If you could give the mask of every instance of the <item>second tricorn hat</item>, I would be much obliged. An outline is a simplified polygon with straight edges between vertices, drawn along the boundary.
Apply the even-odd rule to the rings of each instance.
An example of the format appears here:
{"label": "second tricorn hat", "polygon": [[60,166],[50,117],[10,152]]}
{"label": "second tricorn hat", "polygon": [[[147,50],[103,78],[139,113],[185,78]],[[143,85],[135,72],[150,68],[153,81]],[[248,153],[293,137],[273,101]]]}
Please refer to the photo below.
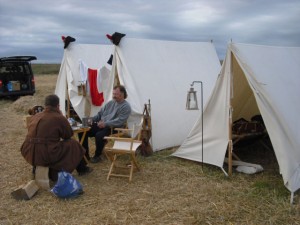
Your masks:
{"label": "second tricorn hat", "polygon": [[117,45],[119,44],[121,39],[125,36],[126,36],[126,34],[122,34],[122,33],[115,32],[113,35],[109,35],[109,34],[106,35],[108,39],[109,39],[111,40],[113,44]]}

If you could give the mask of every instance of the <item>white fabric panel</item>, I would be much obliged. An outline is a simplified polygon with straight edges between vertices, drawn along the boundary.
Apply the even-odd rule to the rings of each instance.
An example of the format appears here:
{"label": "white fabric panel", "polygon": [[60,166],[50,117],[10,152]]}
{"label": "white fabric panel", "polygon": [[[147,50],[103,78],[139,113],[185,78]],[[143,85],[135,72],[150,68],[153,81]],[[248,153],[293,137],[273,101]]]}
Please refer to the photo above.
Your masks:
{"label": "white fabric panel", "polygon": [[[204,103],[206,103],[214,85],[220,70],[220,63],[214,47],[212,43],[186,42],[165,41],[151,40],[131,39],[123,38],[116,50],[114,57],[116,64],[117,70],[113,69],[113,73],[118,73],[121,82],[126,86],[128,93],[128,98],[133,110],[133,114],[137,118],[142,114],[144,106],[150,98],[151,104],[152,132],[152,143],[154,151],[160,150],[166,148],[180,145],[187,135],[199,115],[199,111],[187,111],[185,107],[188,88],[193,81],[203,81]],[[201,87],[196,84],[193,86],[197,92],[197,98],[201,101]]]}
{"label": "white fabric panel", "polygon": [[61,63],[61,65],[58,77],[57,78],[56,84],[55,93],[60,99],[60,108],[62,112],[64,115],[66,114],[65,109],[66,105],[65,104],[65,97],[67,94],[67,73],[65,72],[64,71],[67,66],[66,63],[67,63],[64,56]]}
{"label": "white fabric panel", "polygon": [[[55,92],[61,99],[60,103],[60,107],[61,111],[65,114],[65,104],[64,99],[67,99],[66,91],[64,91],[64,88],[68,87],[68,93],[73,107],[80,118],[87,116],[93,116],[99,111],[100,107],[91,104],[91,99],[88,89],[87,92],[87,96],[79,96],[77,86],[81,84],[82,78],[80,71],[80,61],[89,68],[94,69],[99,69],[104,74],[105,78],[105,85],[100,86],[104,91],[105,102],[111,99],[111,93],[113,82],[113,77],[107,75],[110,73],[111,67],[107,62],[110,56],[113,52],[113,46],[109,45],[81,44],[71,43],[68,48],[64,50],[64,54],[60,70],[57,81]],[[86,115],[86,109],[91,107],[91,113],[88,115]],[[107,85],[107,87],[103,86]]]}
{"label": "white fabric panel", "polygon": [[[299,74],[300,68],[300,48],[263,46],[240,44],[229,44],[225,61],[222,68],[220,77],[216,85],[213,93],[204,112],[204,153],[203,162],[222,167],[227,146],[228,136],[228,127],[230,98],[228,96],[233,83],[231,77],[236,81],[244,75],[253,92],[259,110],[262,116],[272,143],[286,187],[293,193],[300,188],[300,121],[297,116],[300,114],[300,105],[298,99],[300,95],[300,78]],[[187,138],[179,149],[172,155],[201,162],[201,127],[200,116],[197,122]],[[232,55],[243,71],[232,73],[232,66],[236,67]]]}

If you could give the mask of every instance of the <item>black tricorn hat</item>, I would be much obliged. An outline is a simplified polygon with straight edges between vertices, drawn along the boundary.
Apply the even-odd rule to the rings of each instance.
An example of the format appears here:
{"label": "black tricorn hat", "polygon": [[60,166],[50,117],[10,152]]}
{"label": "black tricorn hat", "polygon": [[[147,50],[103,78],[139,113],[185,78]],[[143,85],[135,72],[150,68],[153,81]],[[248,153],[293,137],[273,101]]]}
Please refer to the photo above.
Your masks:
{"label": "black tricorn hat", "polygon": [[113,57],[112,53],[108,61],[106,62],[110,65],[112,65]]}
{"label": "black tricorn hat", "polygon": [[113,35],[109,35],[109,34],[106,35],[108,39],[109,39],[111,40],[113,44],[117,45],[119,44],[121,39],[125,36],[126,36],[126,34],[122,34],[122,33],[115,32]]}
{"label": "black tricorn hat", "polygon": [[76,39],[70,36],[65,37],[63,36],[62,35],[62,39],[64,43],[64,49],[66,49],[71,42],[75,42],[76,40]]}

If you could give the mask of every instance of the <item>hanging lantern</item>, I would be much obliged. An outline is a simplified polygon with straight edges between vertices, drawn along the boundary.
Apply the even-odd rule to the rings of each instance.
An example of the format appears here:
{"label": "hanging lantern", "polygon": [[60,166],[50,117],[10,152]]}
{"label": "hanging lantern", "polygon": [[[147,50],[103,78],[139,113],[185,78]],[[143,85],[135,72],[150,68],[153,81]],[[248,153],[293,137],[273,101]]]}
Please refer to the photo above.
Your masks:
{"label": "hanging lantern", "polygon": [[187,96],[186,109],[189,110],[199,110],[198,105],[196,92],[192,86],[191,85],[189,92],[188,90]]}

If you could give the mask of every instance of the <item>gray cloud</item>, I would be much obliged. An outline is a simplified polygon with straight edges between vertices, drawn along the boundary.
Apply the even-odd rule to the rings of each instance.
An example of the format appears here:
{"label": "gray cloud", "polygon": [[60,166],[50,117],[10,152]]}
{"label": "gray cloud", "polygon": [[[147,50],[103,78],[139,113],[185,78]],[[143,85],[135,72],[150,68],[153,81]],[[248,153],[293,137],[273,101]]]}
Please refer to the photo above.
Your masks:
{"label": "gray cloud", "polygon": [[254,0],[250,1],[240,0],[225,1],[221,0],[158,0],[149,1],[143,0],[114,0],[110,1],[96,0],[83,1],[79,0],[65,0],[61,1],[53,0],[25,0],[0,0],[0,57],[15,55],[36,55],[39,62],[58,63],[62,60],[63,46],[61,35],[69,35],[75,37],[77,43],[111,44],[104,34],[111,34],[116,31],[126,33],[126,37],[183,41],[213,41],[220,59],[223,59],[226,51],[227,43],[231,41],[246,43],[285,46],[300,46],[300,0],[272,0]]}

